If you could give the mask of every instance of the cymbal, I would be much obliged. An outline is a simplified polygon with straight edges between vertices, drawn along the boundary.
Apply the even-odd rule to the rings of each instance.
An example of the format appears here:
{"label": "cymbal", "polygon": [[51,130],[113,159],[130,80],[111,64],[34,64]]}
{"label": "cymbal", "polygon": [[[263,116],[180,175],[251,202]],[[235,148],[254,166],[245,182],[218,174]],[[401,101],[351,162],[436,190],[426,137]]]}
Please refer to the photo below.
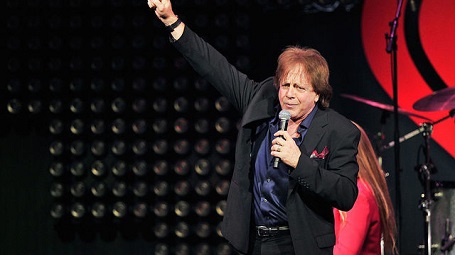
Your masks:
{"label": "cymbal", "polygon": [[433,111],[450,110],[455,109],[455,87],[450,87],[436,91],[431,94],[420,99],[413,104],[413,109],[420,111]]}
{"label": "cymbal", "polygon": [[[377,108],[388,111],[392,112],[394,111],[394,107],[392,105],[388,105],[360,97],[348,94],[341,94],[342,97],[345,97],[374,107]],[[419,115],[403,109],[399,108],[397,109],[398,113],[405,115],[412,116],[427,120],[431,120],[429,118]]]}

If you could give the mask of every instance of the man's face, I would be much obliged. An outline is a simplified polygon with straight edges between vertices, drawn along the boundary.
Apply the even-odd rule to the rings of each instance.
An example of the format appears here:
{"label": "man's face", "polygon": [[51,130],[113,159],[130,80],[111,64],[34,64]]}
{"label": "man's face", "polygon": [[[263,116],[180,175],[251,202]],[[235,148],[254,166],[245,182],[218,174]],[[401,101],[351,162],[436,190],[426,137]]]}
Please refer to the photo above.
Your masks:
{"label": "man's face", "polygon": [[310,83],[308,77],[304,73],[300,67],[293,67],[290,71],[282,80],[279,85],[279,90],[278,94],[280,103],[282,109],[291,112],[291,121],[298,122],[306,118],[306,117],[312,110],[316,104],[320,96],[314,92],[312,85]]}

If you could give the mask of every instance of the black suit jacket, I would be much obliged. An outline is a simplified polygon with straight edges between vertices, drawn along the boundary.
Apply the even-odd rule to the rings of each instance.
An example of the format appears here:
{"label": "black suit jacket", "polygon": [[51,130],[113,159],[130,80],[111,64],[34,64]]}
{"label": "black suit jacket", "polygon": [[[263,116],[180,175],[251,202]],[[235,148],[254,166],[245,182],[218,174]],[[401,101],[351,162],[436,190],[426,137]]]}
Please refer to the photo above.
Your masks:
{"label": "black suit jacket", "polygon": [[[290,230],[296,254],[328,254],[332,254],[335,241],[332,207],[347,211],[353,206],[358,192],[356,182],[358,167],[356,160],[357,148],[360,134],[357,128],[347,119],[331,109],[318,109],[300,148],[302,153],[297,167],[290,175],[286,207]],[[236,142],[235,163],[222,226],[222,234],[239,252],[246,253],[251,249],[251,239],[255,235],[252,215],[253,193],[253,169],[255,158],[254,144],[258,138],[264,136],[255,134],[256,127],[275,116],[275,107],[278,103],[277,92],[271,77],[261,82],[255,82],[239,71],[228,62],[226,58],[187,27],[186,26],[182,37],[172,43],[182,54],[197,72],[211,83],[242,115],[242,121]],[[315,158],[311,155],[314,151],[320,153],[326,147],[329,153],[323,158]]]}

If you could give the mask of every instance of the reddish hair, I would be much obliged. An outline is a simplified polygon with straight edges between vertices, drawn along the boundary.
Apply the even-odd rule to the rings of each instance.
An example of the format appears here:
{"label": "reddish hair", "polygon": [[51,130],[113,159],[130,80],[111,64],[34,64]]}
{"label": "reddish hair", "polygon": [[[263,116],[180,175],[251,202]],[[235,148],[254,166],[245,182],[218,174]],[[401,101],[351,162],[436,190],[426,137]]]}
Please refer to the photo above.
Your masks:
{"label": "reddish hair", "polygon": [[326,59],[316,50],[311,48],[298,46],[288,46],[280,55],[278,58],[278,63],[274,79],[275,85],[278,89],[281,84],[282,79],[286,76],[293,67],[300,67],[302,71],[308,77],[313,89],[319,96],[318,103],[320,107],[325,108],[329,107],[330,101],[332,97],[332,88],[329,82],[329,69]]}

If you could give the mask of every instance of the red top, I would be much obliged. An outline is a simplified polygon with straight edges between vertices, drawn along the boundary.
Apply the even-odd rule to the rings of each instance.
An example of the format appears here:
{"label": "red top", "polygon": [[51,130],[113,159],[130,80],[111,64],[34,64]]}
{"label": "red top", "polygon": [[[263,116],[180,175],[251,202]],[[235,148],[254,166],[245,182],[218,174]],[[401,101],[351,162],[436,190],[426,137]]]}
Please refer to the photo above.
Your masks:
{"label": "red top", "polygon": [[370,187],[367,183],[360,179],[359,178],[357,184],[359,191],[358,197],[352,209],[345,214],[346,219],[342,221],[342,216],[338,210],[334,208],[335,226],[335,232],[337,240],[334,249],[334,255],[377,255],[381,254],[381,232],[380,215],[378,207]]}

